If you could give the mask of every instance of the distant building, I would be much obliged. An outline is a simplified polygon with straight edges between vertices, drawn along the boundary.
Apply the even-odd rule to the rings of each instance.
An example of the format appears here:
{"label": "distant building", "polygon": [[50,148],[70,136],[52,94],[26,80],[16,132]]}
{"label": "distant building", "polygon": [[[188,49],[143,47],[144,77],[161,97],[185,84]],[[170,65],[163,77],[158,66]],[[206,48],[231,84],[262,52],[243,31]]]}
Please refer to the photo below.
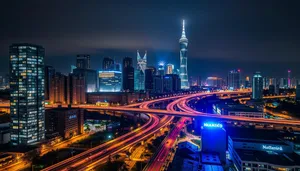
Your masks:
{"label": "distant building", "polygon": [[296,87],[296,100],[299,101],[300,101],[300,87],[299,83]]}
{"label": "distant building", "polygon": [[262,99],[263,93],[263,79],[260,73],[261,72],[257,72],[253,75],[252,86],[252,98],[255,99]]}
{"label": "distant building", "polygon": [[78,109],[60,108],[55,108],[57,109],[52,109],[46,110],[45,120],[46,126],[46,136],[48,137],[52,137],[58,134],[64,138],[67,139],[72,137],[83,133],[84,114],[82,109]]}
{"label": "distant building", "polygon": [[79,54],[78,56],[77,54],[76,63],[76,67],[80,69],[88,69],[92,68],[90,66],[90,55],[84,54]]}
{"label": "distant building", "polygon": [[86,97],[85,84],[85,80],[83,76],[79,75],[69,74],[69,76],[67,78],[67,104],[85,104],[86,102]]}
{"label": "distant building", "polygon": [[114,70],[114,66],[115,62],[114,60],[108,57],[105,57],[103,60],[102,66],[102,70],[105,71],[107,71]]}
{"label": "distant building", "polygon": [[164,85],[163,80],[164,82],[163,77],[164,76],[156,75],[153,77],[153,92],[156,93],[163,93],[164,91]]}
{"label": "distant building", "polygon": [[269,91],[268,89],[269,94],[274,95],[275,95],[275,85],[269,85]]}
{"label": "distant building", "polygon": [[227,83],[228,89],[233,90],[239,89],[241,85],[240,82],[241,84],[241,72],[238,68],[238,70],[233,70],[229,71],[228,76],[227,80],[228,79]]}
{"label": "distant building", "polygon": [[291,75],[291,70],[288,70],[288,74],[287,81],[288,79],[287,85],[288,83],[287,87],[289,88],[292,88]]}
{"label": "distant building", "polygon": [[158,67],[158,71],[157,75],[163,76],[164,74],[165,76],[165,72],[164,63],[160,63]]}
{"label": "distant building", "polygon": [[118,103],[122,105],[126,104],[130,104],[135,103],[143,99],[148,98],[148,94],[147,93],[135,92],[97,92],[93,93],[87,93],[87,102],[90,104],[95,104],[99,102],[104,102],[116,104]]}
{"label": "distant building", "polygon": [[147,64],[147,51],[145,51],[145,53],[143,57],[141,57],[139,52],[137,49],[137,66],[136,68],[134,80],[135,80],[135,87],[134,89],[138,91],[144,91],[145,89],[145,71]]}
{"label": "distant building", "polygon": [[50,79],[50,96],[49,100],[51,104],[58,103],[62,104],[66,104],[67,102],[67,76],[64,75],[58,72],[56,72]]}
{"label": "distant building", "polygon": [[250,88],[251,87],[250,78],[248,75],[245,79],[244,88]]}
{"label": "distant building", "polygon": [[279,87],[282,88],[288,88],[288,79],[286,78],[280,78],[280,82]]}
{"label": "distant building", "polygon": [[122,73],[119,71],[99,71],[99,92],[120,92],[122,88]]}
{"label": "distant building", "polygon": [[88,92],[93,92],[97,91],[97,72],[96,70],[88,69],[83,69],[77,68],[73,70],[73,74],[84,78],[85,86],[85,91]]}
{"label": "distant building", "polygon": [[24,43],[20,44],[12,44],[9,48],[9,54],[10,56],[9,61],[10,83],[10,113],[12,121],[11,126],[11,141],[13,145],[26,145],[41,141],[45,138],[45,126],[44,121],[45,109],[44,105],[45,81],[44,65],[45,49],[41,46],[31,44]]}
{"label": "distant building", "polygon": [[219,157],[219,158],[222,163],[226,163],[226,148],[227,144],[226,137],[226,132],[224,129],[222,124],[218,123],[206,122],[208,123],[203,123],[202,129],[201,132],[201,137],[202,141],[201,146],[201,151],[204,153],[216,153]]}
{"label": "distant building", "polygon": [[179,91],[181,88],[181,84],[180,86],[181,82],[179,76],[175,74],[166,74],[163,78],[163,84],[164,92],[169,93],[173,93]]}
{"label": "distant building", "polygon": [[51,79],[55,74],[55,69],[51,66],[45,66],[45,100],[49,100],[50,96],[50,89],[51,83]]}
{"label": "distant building", "polygon": [[147,92],[151,92],[153,90],[154,84],[154,77],[156,73],[156,68],[154,67],[148,67],[145,71],[145,89]]}
{"label": "distant building", "polygon": [[127,57],[123,59],[123,69],[122,71],[123,75],[122,73],[123,81],[123,89],[124,91],[128,91],[133,92],[134,90],[134,69],[132,65],[133,61],[132,63],[132,58],[128,57]]}
{"label": "distant building", "polygon": [[172,64],[167,64],[167,72],[165,73],[170,74],[174,74],[174,65]]}
{"label": "distant building", "polygon": [[207,77],[206,82],[207,86],[216,87],[222,88],[220,87],[224,86],[222,84],[223,81],[222,78],[214,77]]}

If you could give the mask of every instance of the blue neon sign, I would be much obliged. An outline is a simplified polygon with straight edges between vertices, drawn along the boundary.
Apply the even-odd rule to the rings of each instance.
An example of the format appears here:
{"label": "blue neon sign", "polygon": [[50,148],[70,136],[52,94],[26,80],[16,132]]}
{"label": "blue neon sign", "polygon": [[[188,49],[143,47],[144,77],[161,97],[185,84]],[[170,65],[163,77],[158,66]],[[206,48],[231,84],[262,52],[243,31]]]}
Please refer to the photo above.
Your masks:
{"label": "blue neon sign", "polygon": [[266,145],[262,145],[262,149],[266,150],[277,151],[283,151],[283,150],[282,146],[278,146]]}
{"label": "blue neon sign", "polygon": [[223,125],[219,123],[204,123],[203,125],[204,127],[217,128],[223,128]]}

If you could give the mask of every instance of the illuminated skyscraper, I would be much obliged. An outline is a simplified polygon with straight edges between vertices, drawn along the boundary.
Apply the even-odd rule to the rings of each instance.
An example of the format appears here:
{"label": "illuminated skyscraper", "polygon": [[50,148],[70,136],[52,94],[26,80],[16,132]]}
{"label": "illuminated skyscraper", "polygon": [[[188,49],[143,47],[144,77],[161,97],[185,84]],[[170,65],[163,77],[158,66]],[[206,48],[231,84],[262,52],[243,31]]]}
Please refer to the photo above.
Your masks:
{"label": "illuminated skyscraper", "polygon": [[253,75],[252,86],[252,98],[255,99],[262,99],[263,91],[263,79],[260,73],[261,72],[257,72]]}
{"label": "illuminated skyscraper", "polygon": [[132,63],[132,58],[128,57],[125,57],[123,60],[123,68],[122,72],[123,84],[123,89],[124,91],[128,91],[133,92],[134,90],[134,69],[132,65],[133,61]]}
{"label": "illuminated skyscraper", "polygon": [[99,92],[120,92],[122,88],[122,72],[118,71],[99,71]]}
{"label": "illuminated skyscraper", "polygon": [[102,70],[105,71],[114,70],[114,66],[115,62],[114,60],[108,57],[105,57],[103,60],[102,66]]}
{"label": "illuminated skyscraper", "polygon": [[288,88],[289,88],[293,87],[291,85],[291,70],[288,70]]}
{"label": "illuminated skyscraper", "polygon": [[139,90],[137,91],[143,90],[141,91],[145,90],[145,71],[147,64],[147,51],[145,51],[145,53],[143,57],[140,56],[139,51],[137,51],[137,68],[135,72],[135,79],[134,77],[135,83],[135,90]]}
{"label": "illuminated skyscraper", "polygon": [[76,63],[76,67],[82,69],[90,69],[90,55],[84,54],[79,54],[81,55],[77,55]]}
{"label": "illuminated skyscraper", "polygon": [[179,39],[180,49],[180,73],[181,85],[181,89],[189,89],[188,75],[187,64],[187,54],[188,48],[187,50],[188,44],[188,39],[186,38],[185,29],[185,23],[183,19],[182,32],[182,34],[180,40]]}
{"label": "illuminated skyscraper", "polygon": [[45,115],[44,98],[45,89],[44,84],[44,76],[45,78],[44,69],[44,61],[45,51],[43,47],[37,45],[27,44],[12,44],[9,49],[10,57],[9,63],[10,71],[10,113],[12,121],[11,128],[11,141],[13,145],[25,145],[34,143],[44,139],[45,137],[45,124],[44,119]]}
{"label": "illuminated skyscraper", "polygon": [[167,64],[167,74],[175,74],[173,73],[174,71],[174,65],[172,64]]}
{"label": "illuminated skyscraper", "polygon": [[229,70],[227,83],[228,89],[233,90],[239,89],[241,84],[240,83],[241,73],[239,69],[237,70],[231,70],[230,72]]}
{"label": "illuminated skyscraper", "polygon": [[164,63],[160,62],[162,63],[159,63],[158,69],[158,73],[157,74],[161,76],[163,76],[165,73]]}

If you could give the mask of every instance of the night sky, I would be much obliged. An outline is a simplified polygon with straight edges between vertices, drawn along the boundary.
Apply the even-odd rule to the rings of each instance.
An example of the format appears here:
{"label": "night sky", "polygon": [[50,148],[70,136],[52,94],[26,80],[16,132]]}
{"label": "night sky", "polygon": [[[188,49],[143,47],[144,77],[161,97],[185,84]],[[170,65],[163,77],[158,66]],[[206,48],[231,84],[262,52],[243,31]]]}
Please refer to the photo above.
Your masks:
{"label": "night sky", "polygon": [[223,0],[217,1],[211,0],[181,1],[160,1],[152,0],[147,2],[142,0],[134,1],[67,0],[24,0],[9,0],[1,3],[0,8],[1,25],[0,30],[0,72],[8,72],[8,48],[10,44],[24,42],[38,44],[44,46],[46,50],[46,64],[54,66],[58,71],[69,72],[71,64],[75,64],[75,56],[79,53],[91,54],[92,69],[100,69],[103,57],[111,57],[121,61],[122,57],[129,56],[135,58],[137,48],[142,52],[147,49],[149,65],[156,65],[161,61],[172,63],[177,67],[179,63],[179,40],[181,33],[181,20],[186,19],[186,33],[189,40],[188,67],[189,75],[212,76],[225,76],[229,69],[239,68],[247,75],[260,70],[264,76],[277,77],[287,76],[287,69],[292,69],[293,76],[300,78],[300,1],[254,0]]}

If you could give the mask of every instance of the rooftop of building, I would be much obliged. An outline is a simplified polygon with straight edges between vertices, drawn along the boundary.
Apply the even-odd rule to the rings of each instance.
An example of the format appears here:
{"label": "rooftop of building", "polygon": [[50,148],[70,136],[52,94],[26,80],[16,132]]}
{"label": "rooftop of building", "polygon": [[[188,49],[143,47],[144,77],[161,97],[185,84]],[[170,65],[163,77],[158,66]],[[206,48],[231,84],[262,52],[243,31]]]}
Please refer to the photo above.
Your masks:
{"label": "rooftop of building", "polygon": [[248,139],[255,140],[262,140],[267,141],[265,140],[274,141],[278,141],[280,136],[282,136],[282,132],[274,130],[257,129],[251,128],[230,127],[229,127],[227,127],[225,128],[228,135],[229,136],[232,138]]}
{"label": "rooftop of building", "polygon": [[287,154],[281,153],[281,154],[265,152],[266,151],[259,151],[235,149],[235,150],[243,162],[244,161],[261,162],[266,163],[283,166],[300,166],[300,157],[299,155],[295,153]]}
{"label": "rooftop of building", "polygon": [[217,153],[203,153],[205,152],[201,153],[201,160],[202,164],[210,164],[217,165],[221,165],[221,162]]}

